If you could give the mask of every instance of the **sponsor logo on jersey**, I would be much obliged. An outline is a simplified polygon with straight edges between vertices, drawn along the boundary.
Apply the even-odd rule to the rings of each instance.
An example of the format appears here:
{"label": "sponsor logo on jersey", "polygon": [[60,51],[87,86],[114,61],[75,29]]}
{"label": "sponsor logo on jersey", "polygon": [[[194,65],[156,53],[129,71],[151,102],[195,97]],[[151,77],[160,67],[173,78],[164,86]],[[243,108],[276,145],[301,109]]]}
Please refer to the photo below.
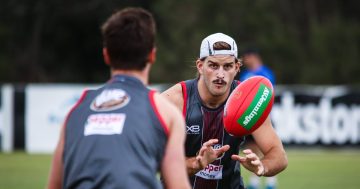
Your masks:
{"label": "sponsor logo on jersey", "polygon": [[186,126],[186,134],[200,134],[200,126],[198,125],[194,125],[190,126]]}
{"label": "sponsor logo on jersey", "polygon": [[115,110],[121,108],[125,106],[129,103],[130,99],[130,97],[124,90],[118,89],[107,89],[109,90],[105,90],[94,99],[90,106],[90,108],[94,111],[100,111],[98,112],[105,111],[110,111]]}
{"label": "sponsor logo on jersey", "polygon": [[222,179],[222,174],[223,166],[221,165],[217,165],[209,164],[206,168],[202,170],[195,174],[196,176],[201,177],[205,179],[215,180],[220,179]]}
{"label": "sponsor logo on jersey", "polygon": [[84,132],[84,136],[93,135],[111,135],[120,134],[122,133],[126,117],[126,115],[122,113],[113,113],[111,114],[95,114],[89,115],[89,116],[86,123],[85,122]]}

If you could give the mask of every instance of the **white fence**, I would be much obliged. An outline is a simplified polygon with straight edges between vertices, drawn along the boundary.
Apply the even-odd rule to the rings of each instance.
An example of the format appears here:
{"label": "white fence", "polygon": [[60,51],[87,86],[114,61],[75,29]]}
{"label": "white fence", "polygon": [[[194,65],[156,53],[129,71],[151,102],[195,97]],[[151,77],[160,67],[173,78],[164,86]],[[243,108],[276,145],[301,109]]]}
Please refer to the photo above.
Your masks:
{"label": "white fence", "polygon": [[[271,114],[273,123],[278,134],[285,144],[296,144],[310,146],[314,144],[323,145],[360,145],[360,92],[351,88],[340,86],[278,86],[276,89],[276,100]],[[28,84],[25,89],[25,148],[28,153],[51,153],[54,149],[58,139],[60,128],[68,111],[76,102],[85,88],[95,88],[99,85],[39,84]],[[13,111],[13,86],[4,84],[1,88],[0,119],[0,142],[2,151],[10,153],[13,149],[13,122],[14,118]],[[161,91],[170,85],[153,85],[152,87]]]}
{"label": "white fence", "polygon": [[13,149],[13,144],[12,146],[13,140],[13,90],[14,90],[12,86],[10,85],[3,85],[0,90],[1,97],[0,102],[0,148],[5,152],[11,152]]}

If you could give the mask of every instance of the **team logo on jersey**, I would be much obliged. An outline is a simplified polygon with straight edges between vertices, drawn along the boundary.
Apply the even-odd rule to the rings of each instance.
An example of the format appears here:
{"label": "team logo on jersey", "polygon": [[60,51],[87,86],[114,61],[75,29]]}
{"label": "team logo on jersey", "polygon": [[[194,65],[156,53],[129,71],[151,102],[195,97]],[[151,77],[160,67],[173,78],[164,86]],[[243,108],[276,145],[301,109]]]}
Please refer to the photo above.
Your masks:
{"label": "team logo on jersey", "polygon": [[[218,149],[219,149],[224,145],[220,144],[215,144],[214,146],[213,144],[213,149],[217,150]],[[222,158],[224,157],[225,153],[224,153],[215,160],[223,159]]]}
{"label": "team logo on jersey", "polygon": [[200,126],[198,125],[194,125],[190,126],[186,126],[186,134],[200,134]]}
{"label": "team logo on jersey", "polygon": [[107,89],[109,90],[105,90],[99,95],[94,99],[90,106],[91,109],[95,111],[110,111],[115,110],[121,108],[125,106],[129,103],[130,99],[130,97],[124,90],[118,89]]}
{"label": "team logo on jersey", "polygon": [[126,114],[120,113],[114,113],[110,114],[95,114],[89,115],[89,116],[85,124],[84,131],[84,136],[93,135],[111,135],[120,134],[122,133],[126,117]]}
{"label": "team logo on jersey", "polygon": [[219,149],[223,146],[220,144],[216,144],[212,147],[215,149]]}
{"label": "team logo on jersey", "polygon": [[210,164],[202,170],[195,174],[196,176],[201,177],[205,179],[215,180],[219,179],[222,179],[222,174],[223,166],[221,165],[216,165]]}

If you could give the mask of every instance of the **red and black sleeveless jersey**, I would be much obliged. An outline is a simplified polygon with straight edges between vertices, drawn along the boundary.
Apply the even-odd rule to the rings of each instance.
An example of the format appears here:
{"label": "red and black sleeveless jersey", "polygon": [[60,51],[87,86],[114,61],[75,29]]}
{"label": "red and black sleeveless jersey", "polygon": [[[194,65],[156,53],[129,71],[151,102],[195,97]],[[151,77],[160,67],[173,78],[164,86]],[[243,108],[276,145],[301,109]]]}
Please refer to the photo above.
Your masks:
{"label": "red and black sleeveless jersey", "polygon": [[[186,122],[186,156],[189,157],[195,157],[203,143],[211,139],[218,139],[219,143],[213,146],[215,148],[219,148],[224,145],[229,144],[230,148],[227,152],[205,168],[189,178],[194,189],[243,189],[244,187],[240,172],[240,165],[238,162],[231,159],[231,155],[239,153],[240,144],[244,141],[244,138],[230,136],[224,129],[222,117],[225,103],[214,110],[203,105],[199,94],[197,85],[198,79],[194,79],[181,82],[184,101],[183,112]],[[234,80],[231,86],[231,91],[235,89],[239,82]]]}

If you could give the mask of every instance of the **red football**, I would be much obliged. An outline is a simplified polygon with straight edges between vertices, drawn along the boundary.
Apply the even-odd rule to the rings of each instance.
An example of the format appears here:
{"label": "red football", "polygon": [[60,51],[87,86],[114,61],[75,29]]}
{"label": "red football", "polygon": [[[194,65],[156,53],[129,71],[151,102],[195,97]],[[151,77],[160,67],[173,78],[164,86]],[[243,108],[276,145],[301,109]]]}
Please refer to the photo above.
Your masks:
{"label": "red football", "polygon": [[255,130],[262,125],[262,124],[268,116],[272,108],[274,97],[273,87],[271,83],[267,78],[260,76],[256,76],[248,79],[240,83],[233,91],[229,97],[226,103],[224,111],[223,119],[225,130],[231,135],[240,137],[251,134]]}

